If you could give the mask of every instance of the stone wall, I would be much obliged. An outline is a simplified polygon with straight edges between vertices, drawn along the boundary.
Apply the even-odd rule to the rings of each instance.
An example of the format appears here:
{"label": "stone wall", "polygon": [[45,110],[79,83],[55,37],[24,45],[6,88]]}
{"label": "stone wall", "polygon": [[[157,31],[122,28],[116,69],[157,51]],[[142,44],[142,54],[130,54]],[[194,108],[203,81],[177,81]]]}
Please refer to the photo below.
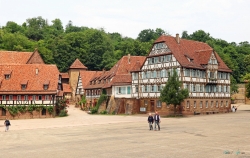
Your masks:
{"label": "stone wall", "polygon": [[50,118],[54,116],[50,114],[49,113],[47,109],[46,111],[46,115],[42,115],[42,114],[41,110],[40,112],[38,111],[33,111],[32,114],[27,111],[28,112],[23,113],[19,113],[15,116],[14,117],[7,111],[9,110],[6,110],[6,114],[5,116],[1,115],[3,114],[2,112],[2,108],[0,108],[0,120],[5,120],[7,118],[11,120],[14,119],[26,119],[41,118]]}

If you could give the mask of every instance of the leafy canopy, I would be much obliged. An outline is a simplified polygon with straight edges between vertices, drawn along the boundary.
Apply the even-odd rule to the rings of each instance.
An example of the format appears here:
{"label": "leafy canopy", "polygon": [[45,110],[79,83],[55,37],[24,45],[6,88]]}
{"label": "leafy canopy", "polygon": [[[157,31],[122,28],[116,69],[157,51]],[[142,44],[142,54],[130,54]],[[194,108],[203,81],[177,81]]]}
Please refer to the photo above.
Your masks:
{"label": "leafy canopy", "polygon": [[185,99],[189,96],[189,93],[187,89],[182,89],[182,83],[179,79],[176,69],[174,69],[173,74],[174,75],[170,75],[170,72],[169,75],[170,76],[165,86],[161,91],[160,99],[162,102],[166,102],[166,104],[171,104],[175,106],[180,105],[184,100]]}

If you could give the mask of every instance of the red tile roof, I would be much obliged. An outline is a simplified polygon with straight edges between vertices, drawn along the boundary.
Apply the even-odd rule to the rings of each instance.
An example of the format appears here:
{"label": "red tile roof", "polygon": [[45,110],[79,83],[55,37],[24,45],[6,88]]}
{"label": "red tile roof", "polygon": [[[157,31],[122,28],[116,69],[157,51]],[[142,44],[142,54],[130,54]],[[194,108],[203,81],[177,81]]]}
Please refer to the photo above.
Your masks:
{"label": "red tile roof", "polygon": [[76,59],[72,64],[70,67],[70,69],[87,69],[87,67],[83,65],[79,59]]}
{"label": "red tile roof", "polygon": [[32,56],[33,52],[23,52],[7,51],[0,51],[0,65],[13,64],[26,64],[30,58]]}
{"label": "red tile roof", "polygon": [[101,71],[80,71],[80,75],[82,82],[83,89],[84,88],[88,85],[90,81],[93,77],[97,77],[101,75],[100,74],[103,72]]}
{"label": "red tile roof", "polygon": [[[208,44],[201,42],[191,40],[181,39],[180,37],[179,43],[177,43],[176,38],[171,36],[161,35],[154,43],[164,42],[168,47],[171,51],[171,52],[175,57],[180,64],[184,67],[195,68],[200,69],[204,69],[203,64],[207,64],[212,52],[214,52],[218,62],[219,62],[218,69],[220,71],[224,71],[231,72],[231,71],[222,60],[219,56]],[[188,57],[193,59],[193,61],[191,62],[186,58]]]}
{"label": "red tile roof", "polygon": [[[2,83],[0,89],[0,94],[56,94],[57,92],[58,82],[59,76],[59,72],[56,65],[34,64],[22,64],[18,65],[0,65],[0,78],[2,78]],[[4,72],[6,71],[11,71],[11,75],[9,79],[5,79]],[[44,90],[43,87],[44,83],[48,83],[49,81],[49,85],[47,90]],[[27,88],[24,90],[21,89],[21,84],[27,84]],[[38,74],[36,74],[36,69],[38,69]]]}
{"label": "red tile roof", "polygon": [[67,73],[60,73],[61,77],[64,78],[69,78],[69,74]]}
{"label": "red tile roof", "polygon": [[62,84],[63,86],[63,92],[66,93],[71,93],[72,92],[69,84],[64,83]]}
{"label": "red tile roof", "polygon": [[[96,83],[94,84],[88,84],[85,89],[100,88],[107,88],[112,86],[113,85],[117,85],[130,84],[131,82],[131,74],[130,72],[136,68],[139,63],[140,68],[144,62],[146,58],[145,56],[133,56],[127,55],[129,56],[123,56],[110,70],[110,71],[103,72],[102,74],[91,79],[91,81],[96,81]],[[107,80],[104,82],[98,83],[100,79],[101,80],[105,80],[103,79]]]}

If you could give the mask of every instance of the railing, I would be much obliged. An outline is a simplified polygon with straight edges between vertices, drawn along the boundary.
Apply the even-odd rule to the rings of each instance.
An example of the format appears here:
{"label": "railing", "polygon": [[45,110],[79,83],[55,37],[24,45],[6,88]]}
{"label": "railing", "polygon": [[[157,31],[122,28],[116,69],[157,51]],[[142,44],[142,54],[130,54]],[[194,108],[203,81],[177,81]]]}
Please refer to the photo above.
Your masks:
{"label": "railing", "polygon": [[53,105],[53,100],[46,101],[42,100],[0,100],[0,105],[25,105],[36,104],[49,105]]}

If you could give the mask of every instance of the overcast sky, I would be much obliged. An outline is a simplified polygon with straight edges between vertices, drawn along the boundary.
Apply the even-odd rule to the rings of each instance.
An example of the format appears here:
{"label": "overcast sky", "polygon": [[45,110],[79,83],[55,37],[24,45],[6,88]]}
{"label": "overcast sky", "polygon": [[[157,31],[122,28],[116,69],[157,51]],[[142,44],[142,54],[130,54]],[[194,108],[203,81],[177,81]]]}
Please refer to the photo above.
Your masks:
{"label": "overcast sky", "polygon": [[185,29],[189,34],[201,29],[207,32],[209,32],[212,37],[223,39],[229,42],[234,42],[238,43],[244,41],[250,41],[250,0],[0,0],[0,26],[6,25],[6,21],[13,21],[21,25],[26,19],[41,16],[50,22],[56,18],[58,18],[62,21],[64,26],[71,20],[75,26],[85,26],[95,28],[104,28],[106,32],[117,32],[128,37],[136,38],[140,32],[145,29],[152,29],[161,28],[174,36],[177,33],[181,34]]}

